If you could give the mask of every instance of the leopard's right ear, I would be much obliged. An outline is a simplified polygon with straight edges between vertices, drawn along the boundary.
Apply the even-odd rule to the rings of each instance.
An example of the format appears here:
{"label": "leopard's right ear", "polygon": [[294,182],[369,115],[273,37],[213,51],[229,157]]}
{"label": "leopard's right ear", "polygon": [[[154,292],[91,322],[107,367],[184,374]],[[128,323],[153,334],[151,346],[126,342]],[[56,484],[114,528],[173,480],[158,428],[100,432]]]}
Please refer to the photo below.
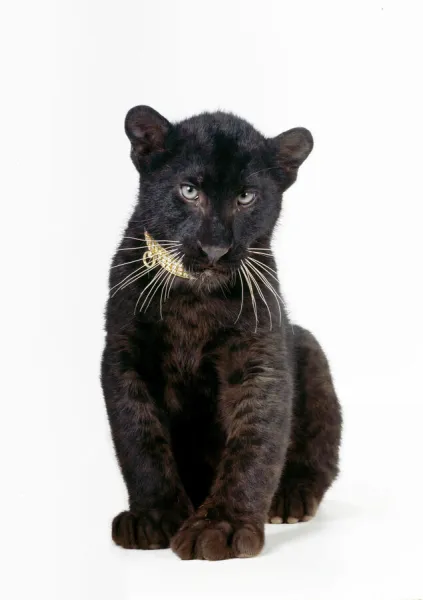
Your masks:
{"label": "leopard's right ear", "polygon": [[279,159],[282,165],[287,166],[293,169],[298,169],[313,149],[313,137],[308,129],[301,127],[297,127],[284,132],[275,138],[277,140],[279,148]]}
{"label": "leopard's right ear", "polygon": [[131,155],[134,164],[138,169],[143,159],[153,153],[165,151],[165,140],[168,133],[171,128],[171,124],[160,114],[152,108],[148,106],[136,106],[127,113],[125,120],[125,131],[131,143],[132,148]]}
{"label": "leopard's right ear", "polygon": [[271,140],[274,145],[276,156],[279,163],[285,174],[285,181],[284,188],[286,189],[295,182],[299,168],[311,152],[314,144],[312,135],[308,129],[301,127],[297,127],[284,132]]}

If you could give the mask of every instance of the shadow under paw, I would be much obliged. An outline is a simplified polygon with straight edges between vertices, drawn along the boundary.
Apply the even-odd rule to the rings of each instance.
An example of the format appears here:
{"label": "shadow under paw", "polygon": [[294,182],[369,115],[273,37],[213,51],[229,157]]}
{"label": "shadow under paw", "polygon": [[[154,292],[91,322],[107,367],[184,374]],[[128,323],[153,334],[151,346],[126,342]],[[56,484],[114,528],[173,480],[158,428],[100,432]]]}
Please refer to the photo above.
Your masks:
{"label": "shadow under paw", "polygon": [[155,549],[168,548],[172,537],[176,532],[186,517],[181,515],[177,510],[163,510],[153,509],[147,511],[137,512],[125,511],[117,515],[112,522],[112,538],[115,543],[120,546],[127,549]]}
{"label": "shadow under paw", "polygon": [[195,516],[187,520],[171,541],[171,549],[183,560],[199,559],[210,560],[222,560],[232,558],[246,558],[256,556],[262,550],[264,542],[264,527],[254,523],[246,521],[212,520]]}

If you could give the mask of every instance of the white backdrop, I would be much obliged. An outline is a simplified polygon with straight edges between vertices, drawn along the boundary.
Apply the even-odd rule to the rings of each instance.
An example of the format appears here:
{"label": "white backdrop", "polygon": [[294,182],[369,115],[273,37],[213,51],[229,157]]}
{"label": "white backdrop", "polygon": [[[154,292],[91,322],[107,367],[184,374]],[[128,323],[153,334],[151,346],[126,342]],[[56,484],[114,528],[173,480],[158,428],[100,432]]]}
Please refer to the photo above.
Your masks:
{"label": "white backdrop", "polygon": [[[1,303],[2,391],[1,445],[4,575],[0,581],[3,598],[92,599],[235,597],[305,599],[417,600],[423,593],[421,437],[423,332],[422,305],[422,121],[421,58],[423,50],[419,2],[322,2],[160,0],[81,0],[54,2],[9,2],[2,17],[1,205],[2,285]],[[293,319],[314,331],[329,355],[345,418],[341,477],[328,494],[317,519],[307,524],[268,527],[268,544],[260,558],[219,563],[181,562],[169,551],[126,552],[112,546],[109,530],[112,516],[125,507],[126,495],[113,454],[99,382],[99,370],[109,261],[135,199],[137,179],[122,126],[125,112],[135,104],[150,104],[172,121],[206,109],[228,109],[241,115],[270,137],[297,125],[311,129],[316,146],[285,198],[284,213],[274,240],[285,297]]]}

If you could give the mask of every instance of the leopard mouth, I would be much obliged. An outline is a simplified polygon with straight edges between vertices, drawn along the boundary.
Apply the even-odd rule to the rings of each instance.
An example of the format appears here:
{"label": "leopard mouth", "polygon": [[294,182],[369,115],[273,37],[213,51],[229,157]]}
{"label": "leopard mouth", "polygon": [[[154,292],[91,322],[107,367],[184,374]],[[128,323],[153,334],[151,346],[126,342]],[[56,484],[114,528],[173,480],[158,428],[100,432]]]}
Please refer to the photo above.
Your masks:
{"label": "leopard mouth", "polygon": [[234,269],[225,268],[221,266],[207,265],[196,265],[189,268],[189,271],[195,279],[209,280],[216,279],[224,279],[230,276]]}

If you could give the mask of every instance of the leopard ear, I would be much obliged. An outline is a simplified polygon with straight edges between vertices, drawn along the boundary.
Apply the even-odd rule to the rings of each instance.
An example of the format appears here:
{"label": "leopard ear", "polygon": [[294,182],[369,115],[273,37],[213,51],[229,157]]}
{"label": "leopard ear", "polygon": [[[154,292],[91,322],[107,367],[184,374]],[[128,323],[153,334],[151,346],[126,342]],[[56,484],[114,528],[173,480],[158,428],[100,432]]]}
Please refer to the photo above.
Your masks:
{"label": "leopard ear", "polygon": [[151,153],[163,151],[165,148],[165,139],[172,125],[160,114],[149,106],[136,106],[127,113],[125,121],[125,131],[131,143],[132,149],[131,156],[137,169],[140,162]]}
{"label": "leopard ear", "polygon": [[313,149],[313,138],[309,130],[300,127],[289,130],[274,138],[278,145],[278,151],[279,159],[283,166],[290,169],[297,170]]}

